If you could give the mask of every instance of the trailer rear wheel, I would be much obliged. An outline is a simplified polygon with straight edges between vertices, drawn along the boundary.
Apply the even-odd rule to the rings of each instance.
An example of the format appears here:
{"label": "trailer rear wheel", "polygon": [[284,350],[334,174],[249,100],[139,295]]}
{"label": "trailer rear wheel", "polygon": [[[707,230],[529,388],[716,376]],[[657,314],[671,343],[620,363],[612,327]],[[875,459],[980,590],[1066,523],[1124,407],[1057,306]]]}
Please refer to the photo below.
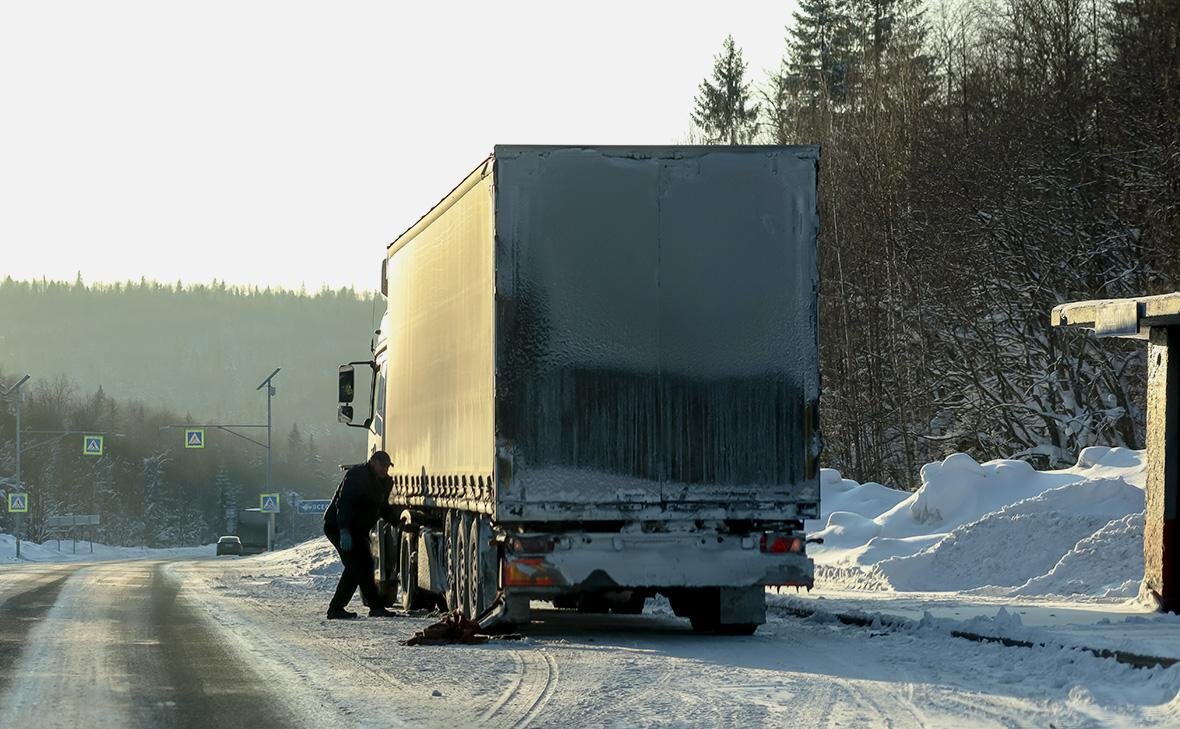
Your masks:
{"label": "trailer rear wheel", "polygon": [[481,532],[482,520],[478,517],[473,517],[471,521],[467,553],[469,560],[468,603],[470,610],[469,616],[474,619],[483,613],[488,606],[488,593],[484,571],[483,558],[484,554],[483,541]]}
{"label": "trailer rear wheel", "polygon": [[418,585],[418,561],[419,557],[417,548],[418,536],[417,532],[410,530],[399,530],[399,606],[406,611],[430,606],[431,602],[427,593],[420,589]]}
{"label": "trailer rear wheel", "polygon": [[460,569],[459,565],[463,554],[460,547],[458,538],[461,519],[459,513],[452,509],[446,511],[444,522],[445,561],[446,562],[447,586],[445,597],[448,610],[462,609],[460,596],[461,592]]}
{"label": "trailer rear wheel", "polygon": [[400,551],[399,531],[382,520],[378,525],[377,586],[383,602],[383,606],[397,605],[397,594],[399,582],[399,570],[400,560],[398,556]]}

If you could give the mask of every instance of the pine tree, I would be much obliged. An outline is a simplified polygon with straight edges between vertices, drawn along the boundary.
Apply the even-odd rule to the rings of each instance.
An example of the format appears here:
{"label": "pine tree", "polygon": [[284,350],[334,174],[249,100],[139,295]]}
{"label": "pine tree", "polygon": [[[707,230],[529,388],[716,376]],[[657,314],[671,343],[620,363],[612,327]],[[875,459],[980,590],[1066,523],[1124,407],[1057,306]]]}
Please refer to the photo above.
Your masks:
{"label": "pine tree", "polygon": [[309,434],[307,442],[305,458],[305,465],[307,469],[308,475],[318,478],[322,467],[322,460],[318,452],[315,440],[314,434]]}
{"label": "pine tree", "polygon": [[860,60],[861,69],[851,65],[852,72],[847,83],[849,93],[871,78],[883,84],[899,85],[906,76],[919,88],[923,103],[933,92],[935,83],[932,59],[924,51],[929,28],[920,0],[850,0],[850,48]]}
{"label": "pine tree", "polygon": [[848,0],[800,0],[799,9],[793,14],[794,24],[788,27],[789,63],[791,74],[801,93],[813,106],[823,105],[827,101],[843,101],[847,93],[849,69],[852,53],[852,29]]}
{"label": "pine tree", "polygon": [[287,439],[287,459],[292,460],[297,456],[302,454],[304,450],[302,433],[301,433],[297,424],[293,424],[291,429],[288,434]]}
{"label": "pine tree", "polygon": [[166,470],[169,460],[166,453],[161,452],[144,459],[142,471],[145,506],[145,525],[142,539],[143,545],[151,547],[168,545],[171,541],[171,531],[168,523],[172,504],[167,489],[167,479]]}
{"label": "pine tree", "polygon": [[732,36],[728,34],[723,43],[723,51],[714,58],[714,66],[711,80],[707,78],[701,82],[692,115],[692,121],[705,135],[708,142],[717,143],[739,144],[751,141],[757,131],[758,105],[752,102],[750,85],[745,78],[747,66]]}

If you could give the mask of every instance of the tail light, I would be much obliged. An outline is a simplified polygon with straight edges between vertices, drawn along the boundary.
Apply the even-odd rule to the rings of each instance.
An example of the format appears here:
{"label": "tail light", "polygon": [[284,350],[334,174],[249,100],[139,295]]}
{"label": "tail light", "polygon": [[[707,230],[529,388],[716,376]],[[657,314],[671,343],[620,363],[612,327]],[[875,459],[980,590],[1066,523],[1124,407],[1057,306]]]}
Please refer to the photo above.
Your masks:
{"label": "tail light", "polygon": [[523,558],[506,560],[504,564],[503,582],[506,587],[515,586],[521,587],[534,586],[553,586],[563,583],[559,574],[541,558]]}
{"label": "tail light", "polygon": [[804,552],[804,539],[794,535],[766,532],[761,535],[760,542],[760,552],[765,553],[776,554],[799,553]]}

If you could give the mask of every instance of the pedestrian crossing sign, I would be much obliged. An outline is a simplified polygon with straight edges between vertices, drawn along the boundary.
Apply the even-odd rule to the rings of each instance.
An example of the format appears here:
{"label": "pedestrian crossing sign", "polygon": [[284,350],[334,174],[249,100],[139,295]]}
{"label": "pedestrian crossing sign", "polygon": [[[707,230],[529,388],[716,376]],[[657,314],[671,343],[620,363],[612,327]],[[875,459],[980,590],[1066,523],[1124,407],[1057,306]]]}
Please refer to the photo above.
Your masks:
{"label": "pedestrian crossing sign", "polygon": [[102,456],[104,448],[104,437],[100,435],[84,435],[83,442],[83,454],[89,456]]}
{"label": "pedestrian crossing sign", "polygon": [[28,513],[28,493],[8,493],[8,511],[12,513]]}
{"label": "pedestrian crossing sign", "polygon": [[261,506],[260,511],[263,513],[268,513],[272,514],[280,512],[279,503],[280,493],[268,493],[261,495]]}
{"label": "pedestrian crossing sign", "polygon": [[205,446],[205,430],[199,428],[185,429],[185,449],[203,449]]}

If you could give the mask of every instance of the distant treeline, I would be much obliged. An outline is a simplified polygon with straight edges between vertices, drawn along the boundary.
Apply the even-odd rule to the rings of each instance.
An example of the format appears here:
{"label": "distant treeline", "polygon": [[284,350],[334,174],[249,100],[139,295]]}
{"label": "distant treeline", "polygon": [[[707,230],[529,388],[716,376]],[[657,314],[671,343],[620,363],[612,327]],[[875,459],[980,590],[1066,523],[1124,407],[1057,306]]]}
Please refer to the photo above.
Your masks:
{"label": "distant treeline", "polygon": [[353,458],[363,450],[363,437],[335,422],[335,371],[339,362],[368,358],[371,338],[386,302],[377,294],[344,289],[306,292],[231,286],[217,281],[208,285],[164,284],[147,280],[113,284],[84,284],[80,278],[74,282],[0,280],[0,366],[10,374],[31,373],[37,382],[49,382],[64,374],[83,393],[102,388],[109,397],[167,409],[197,421],[266,423],[266,392],[254,389],[275,367],[280,367],[273,406],[276,433],[283,436],[294,426],[317,440],[322,458],[339,461]]}
{"label": "distant treeline", "polygon": [[[232,530],[238,508],[257,507],[265,482],[265,449],[223,432],[207,431],[205,449],[184,449],[182,429],[161,429],[167,425],[184,423],[184,416],[173,410],[111,399],[101,388],[84,394],[63,375],[26,382],[22,407],[22,490],[30,494],[30,511],[25,520],[25,536],[40,541],[51,536],[45,517],[66,514],[101,514],[97,540],[114,545],[167,547],[207,543]],[[339,477],[335,462],[324,459],[316,439],[289,424],[273,438],[273,489],[282,493],[284,511],[278,523],[284,535],[290,530],[288,491],[296,491],[306,498],[330,497]],[[10,407],[0,408],[0,492],[15,491],[15,417]],[[103,453],[100,457],[84,455],[82,433],[58,434],[51,431],[82,431],[103,435]],[[296,532],[305,536],[318,527],[315,517],[297,517]],[[12,533],[14,517],[0,508],[0,532]],[[18,379],[10,372],[0,371],[0,391]],[[246,433],[258,439],[258,431]]]}
{"label": "distant treeline", "polygon": [[694,142],[821,143],[821,305],[824,461],[858,478],[913,485],[921,464],[959,449],[981,457],[1017,456],[1050,466],[1072,463],[1079,448],[1093,444],[1143,446],[1145,346],[1052,330],[1051,307],[1070,300],[1160,293],[1180,288],[1180,3],[1175,0],[1013,0],[924,3],[919,0],[801,0],[786,35],[783,63],[764,79],[752,79],[733,38],[726,39],[711,76],[702,82],[692,115]]}

